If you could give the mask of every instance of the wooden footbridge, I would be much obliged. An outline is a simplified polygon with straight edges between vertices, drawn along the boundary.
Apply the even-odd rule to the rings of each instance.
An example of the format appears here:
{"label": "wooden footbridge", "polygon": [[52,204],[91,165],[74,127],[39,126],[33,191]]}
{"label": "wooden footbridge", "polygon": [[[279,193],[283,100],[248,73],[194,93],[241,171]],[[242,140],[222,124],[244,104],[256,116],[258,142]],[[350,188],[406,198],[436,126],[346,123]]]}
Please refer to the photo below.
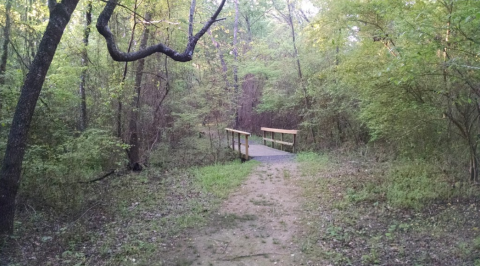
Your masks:
{"label": "wooden footbridge", "polygon": [[[263,144],[255,144],[249,143],[249,137],[252,135],[248,132],[227,128],[225,129],[227,133],[227,142],[230,148],[239,152],[241,158],[245,158],[247,160],[252,157],[260,157],[281,156],[290,155],[295,152],[297,136],[298,130],[290,130],[270,128],[262,127],[263,135]],[[280,139],[274,137],[276,133],[280,134]],[[284,151],[286,149],[290,150],[291,152]],[[269,143],[272,147],[268,146]]]}

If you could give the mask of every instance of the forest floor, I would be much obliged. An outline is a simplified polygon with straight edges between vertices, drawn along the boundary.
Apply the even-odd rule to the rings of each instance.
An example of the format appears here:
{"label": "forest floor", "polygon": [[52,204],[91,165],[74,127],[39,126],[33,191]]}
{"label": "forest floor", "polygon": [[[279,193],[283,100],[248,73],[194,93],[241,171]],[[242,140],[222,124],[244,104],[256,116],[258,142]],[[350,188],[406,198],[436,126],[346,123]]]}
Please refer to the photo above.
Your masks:
{"label": "forest floor", "polygon": [[[477,197],[459,199],[454,197],[447,200],[429,202],[421,208],[396,208],[389,206],[382,188],[388,163],[342,157],[334,159],[319,156],[314,161],[300,162],[290,159],[279,160],[271,159],[261,164],[236,192],[229,197],[201,230],[191,230],[175,240],[174,248],[168,250],[164,264],[169,265],[363,265],[480,265],[480,202]],[[371,191],[367,192],[365,187],[370,187]]]}
{"label": "forest floor", "polygon": [[480,199],[477,186],[462,197],[454,196],[440,200],[431,200],[418,208],[400,208],[389,205],[385,181],[391,164],[364,157],[350,157],[342,155],[318,155],[312,153],[298,155],[296,159],[290,157],[266,158],[260,163],[250,162],[242,164],[222,165],[204,169],[206,173],[223,172],[228,189],[222,186],[206,192],[198,182],[199,170],[160,170],[153,168],[137,174],[113,178],[96,185],[104,193],[73,218],[58,219],[58,215],[49,216],[47,212],[29,207],[19,211],[16,234],[6,246],[0,265],[253,265],[457,265],[480,266]]}

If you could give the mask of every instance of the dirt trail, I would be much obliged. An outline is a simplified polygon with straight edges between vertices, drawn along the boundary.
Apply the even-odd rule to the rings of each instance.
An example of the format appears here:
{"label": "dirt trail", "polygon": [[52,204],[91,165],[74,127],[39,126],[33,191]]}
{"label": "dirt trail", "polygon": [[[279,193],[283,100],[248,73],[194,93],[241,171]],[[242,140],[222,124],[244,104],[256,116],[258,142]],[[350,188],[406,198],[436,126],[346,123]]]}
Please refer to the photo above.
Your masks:
{"label": "dirt trail", "polygon": [[296,163],[289,160],[263,162],[236,192],[224,203],[208,227],[201,231],[189,236],[187,247],[185,251],[190,250],[187,264],[198,265],[302,265],[307,264],[302,256],[296,238],[301,235],[300,224],[301,201],[299,197],[300,189],[296,184],[299,176]]}

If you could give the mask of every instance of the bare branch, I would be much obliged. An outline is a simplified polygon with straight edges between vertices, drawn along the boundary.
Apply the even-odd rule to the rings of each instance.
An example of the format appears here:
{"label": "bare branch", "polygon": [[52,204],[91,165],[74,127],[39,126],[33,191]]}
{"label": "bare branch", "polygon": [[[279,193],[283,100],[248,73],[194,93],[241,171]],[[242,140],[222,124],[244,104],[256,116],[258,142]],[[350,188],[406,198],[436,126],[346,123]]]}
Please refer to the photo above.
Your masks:
{"label": "bare branch", "polygon": [[[125,62],[139,60],[155,53],[162,53],[176,61],[183,62],[191,61],[195,47],[199,39],[205,34],[208,29],[216,20],[224,5],[227,0],[222,0],[217,10],[212,16],[204,25],[200,31],[193,36],[190,36],[186,47],[183,53],[179,53],[178,51],[172,49],[163,43],[159,43],[138,51],[127,53],[120,51],[117,45],[113,34],[108,27],[108,23],[115,9],[118,4],[118,0],[110,0],[106,5],[98,18],[96,27],[98,31],[106,40],[108,50],[113,60]],[[193,28],[190,34],[193,35]]]}

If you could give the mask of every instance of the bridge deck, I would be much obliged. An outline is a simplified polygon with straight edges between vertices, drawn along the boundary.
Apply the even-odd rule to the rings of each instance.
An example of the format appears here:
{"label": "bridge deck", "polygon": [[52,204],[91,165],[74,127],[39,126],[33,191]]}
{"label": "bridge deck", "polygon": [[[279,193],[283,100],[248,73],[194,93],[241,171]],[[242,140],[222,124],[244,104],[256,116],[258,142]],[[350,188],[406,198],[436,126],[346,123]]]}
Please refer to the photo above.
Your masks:
{"label": "bridge deck", "polygon": [[[276,149],[263,145],[253,144],[249,144],[249,150],[248,148],[249,157],[254,157],[273,156],[277,156],[292,155],[292,153],[287,152]],[[245,146],[243,145],[242,144],[241,149],[242,154],[245,154]],[[236,145],[235,150],[238,151],[238,147]],[[232,147],[230,144],[230,148]]]}

